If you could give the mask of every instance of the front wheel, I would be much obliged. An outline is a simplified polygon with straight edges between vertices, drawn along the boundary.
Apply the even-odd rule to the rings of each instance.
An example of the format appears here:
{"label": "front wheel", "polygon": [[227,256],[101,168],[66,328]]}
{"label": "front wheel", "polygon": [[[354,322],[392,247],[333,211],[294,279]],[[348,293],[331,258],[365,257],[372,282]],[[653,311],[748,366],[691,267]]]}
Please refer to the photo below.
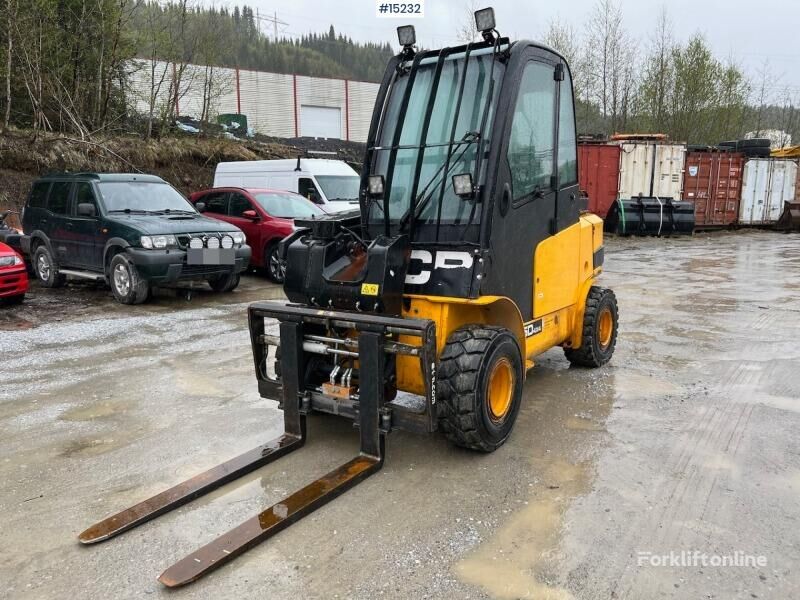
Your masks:
{"label": "front wheel", "polygon": [[595,368],[600,367],[609,362],[614,353],[618,331],[618,307],[614,292],[609,289],[593,286],[590,290],[586,300],[583,323],[581,347],[577,348],[564,348],[565,356],[573,365]]}
{"label": "front wheel", "polygon": [[281,259],[279,251],[279,245],[276,243],[268,247],[265,253],[265,265],[269,279],[276,283],[283,283],[285,279],[286,269],[286,263]]}
{"label": "front wheel", "polygon": [[510,331],[500,327],[471,325],[458,329],[450,335],[440,358],[437,389],[440,400],[440,425],[447,438],[457,445],[484,452],[492,452],[504,443],[510,434],[520,408],[524,373],[521,353],[516,339]]}
{"label": "front wheel", "polygon": [[140,304],[146,301],[149,295],[150,289],[149,283],[140,276],[135,266],[129,258],[124,254],[121,253],[114,256],[111,260],[108,277],[114,295],[117,301],[123,304],[131,305]]}

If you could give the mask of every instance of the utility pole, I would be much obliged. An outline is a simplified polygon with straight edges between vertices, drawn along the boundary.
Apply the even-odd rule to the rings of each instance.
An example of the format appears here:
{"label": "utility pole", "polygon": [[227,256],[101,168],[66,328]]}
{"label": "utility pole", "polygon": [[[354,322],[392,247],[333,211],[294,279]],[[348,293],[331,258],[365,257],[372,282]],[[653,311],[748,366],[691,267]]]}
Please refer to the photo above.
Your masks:
{"label": "utility pole", "polygon": [[264,21],[272,24],[273,32],[273,41],[277,42],[278,40],[279,31],[278,26],[288,26],[289,24],[283,21],[278,19],[277,12],[274,12],[273,17],[265,17],[261,18],[257,11],[257,20],[259,21],[263,20]]}

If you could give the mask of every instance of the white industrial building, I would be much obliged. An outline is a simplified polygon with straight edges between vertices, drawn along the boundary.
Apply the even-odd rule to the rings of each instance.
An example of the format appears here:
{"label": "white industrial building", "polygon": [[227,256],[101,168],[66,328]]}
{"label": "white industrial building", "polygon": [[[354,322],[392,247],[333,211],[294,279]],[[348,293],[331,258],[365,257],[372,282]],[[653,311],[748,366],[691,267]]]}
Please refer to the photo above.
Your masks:
{"label": "white industrial building", "polygon": [[[374,103],[379,87],[377,83],[255,71],[245,69],[186,65],[182,68],[174,63],[137,60],[130,63],[128,96],[137,112],[148,114],[151,97],[155,99],[155,114],[160,115],[171,94],[175,95],[174,100],[176,116],[188,116],[199,119],[204,113],[204,103],[209,106],[205,112],[212,120],[217,114],[239,113],[247,116],[248,124],[255,132],[275,137],[320,137],[365,142]],[[177,78],[181,81],[176,94],[174,83]]]}

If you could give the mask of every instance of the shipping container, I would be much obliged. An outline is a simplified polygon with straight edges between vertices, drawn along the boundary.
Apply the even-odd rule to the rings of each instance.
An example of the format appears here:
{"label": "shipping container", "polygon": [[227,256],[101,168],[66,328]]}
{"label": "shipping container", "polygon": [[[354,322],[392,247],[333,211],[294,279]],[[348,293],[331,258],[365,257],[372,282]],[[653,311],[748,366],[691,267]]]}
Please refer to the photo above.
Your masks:
{"label": "shipping container", "polygon": [[686,154],[686,163],[682,199],[693,202],[695,207],[695,228],[702,229],[733,226],[738,222],[739,208],[745,159],[742,153],[691,151]]}
{"label": "shipping container", "polygon": [[647,197],[680,199],[681,193],[686,149],[684,145],[634,141],[621,143],[619,198],[632,198],[640,195]]}
{"label": "shipping container", "polygon": [[744,167],[742,194],[739,213],[739,223],[743,225],[763,225],[776,224],[781,215],[786,201],[791,201],[795,198],[798,163],[791,159],[759,158],[757,159],[748,159]]}
{"label": "shipping container", "polygon": [[618,197],[619,185],[620,145],[592,144],[579,144],[579,187],[587,193],[589,200],[588,207],[590,211],[605,219],[609,209]]}

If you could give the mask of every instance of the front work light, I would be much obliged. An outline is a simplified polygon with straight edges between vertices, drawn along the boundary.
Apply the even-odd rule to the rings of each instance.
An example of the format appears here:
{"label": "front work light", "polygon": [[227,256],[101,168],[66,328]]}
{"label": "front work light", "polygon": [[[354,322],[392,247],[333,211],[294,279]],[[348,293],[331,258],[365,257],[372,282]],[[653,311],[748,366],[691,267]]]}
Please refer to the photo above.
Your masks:
{"label": "front work light", "polygon": [[491,31],[495,29],[495,17],[493,7],[476,10],[475,15],[476,29],[481,32]]}
{"label": "front work light", "polygon": [[413,25],[407,25],[405,26],[401,26],[397,28],[398,37],[400,45],[404,47],[409,47],[413,46],[416,42],[415,29]]}
{"label": "front work light", "polygon": [[370,196],[375,197],[381,197],[384,193],[384,179],[383,175],[370,175],[368,179],[368,191]]}
{"label": "front work light", "polygon": [[463,198],[467,198],[472,197],[474,192],[473,187],[472,177],[470,173],[456,174],[452,178],[453,187],[455,194]]}

